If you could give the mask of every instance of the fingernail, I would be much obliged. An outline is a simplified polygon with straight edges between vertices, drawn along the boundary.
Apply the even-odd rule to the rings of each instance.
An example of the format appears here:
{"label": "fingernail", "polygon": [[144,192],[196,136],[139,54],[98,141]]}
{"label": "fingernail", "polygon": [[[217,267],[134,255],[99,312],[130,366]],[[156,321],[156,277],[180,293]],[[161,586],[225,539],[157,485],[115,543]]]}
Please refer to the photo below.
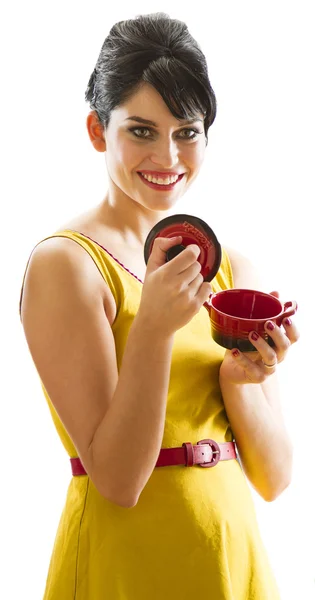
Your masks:
{"label": "fingernail", "polygon": [[232,351],[232,355],[235,357],[239,356],[240,353],[239,350],[235,349]]}
{"label": "fingernail", "polygon": [[267,324],[267,329],[271,331],[274,330],[275,326],[273,322],[271,321],[270,320]]}
{"label": "fingernail", "polygon": [[285,324],[289,326],[292,325],[292,320],[289,318],[285,318],[284,321]]}
{"label": "fingernail", "polygon": [[255,332],[252,332],[251,334],[251,338],[255,341],[257,341],[259,339],[259,335]]}

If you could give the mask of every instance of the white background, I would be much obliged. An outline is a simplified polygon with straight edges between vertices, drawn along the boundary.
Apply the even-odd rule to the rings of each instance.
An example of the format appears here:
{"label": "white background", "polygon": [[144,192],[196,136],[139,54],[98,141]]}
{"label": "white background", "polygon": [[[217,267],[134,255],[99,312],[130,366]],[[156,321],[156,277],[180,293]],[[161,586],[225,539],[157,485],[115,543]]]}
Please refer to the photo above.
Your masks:
{"label": "white background", "polygon": [[218,101],[218,117],[210,130],[206,161],[199,179],[174,211],[198,215],[211,225],[221,242],[250,255],[267,278],[268,291],[278,289],[284,301],[296,299],[300,307],[296,318],[302,337],[279,370],[285,418],[295,446],[294,476],[291,486],[275,503],[265,503],[254,493],[261,530],[284,600],[315,598],[314,501],[314,400],[312,364],[314,320],[313,247],[314,232],[311,211],[314,200],[314,175],[310,172],[314,162],[314,26],[312,1],[207,0],[206,4],[163,1],[136,1],[127,5],[94,1],[11,2],[1,16],[1,144],[2,148],[1,205],[1,368],[1,553],[2,557],[1,596],[7,600],[41,600],[51,551],[70,476],[68,460],[55,433],[18,318],[19,291],[25,264],[34,245],[68,219],[99,203],[106,190],[104,158],[92,149],[84,126],[88,108],[84,101],[84,92],[105,36],[115,21],[161,10],[186,22],[207,56],[209,73]]}

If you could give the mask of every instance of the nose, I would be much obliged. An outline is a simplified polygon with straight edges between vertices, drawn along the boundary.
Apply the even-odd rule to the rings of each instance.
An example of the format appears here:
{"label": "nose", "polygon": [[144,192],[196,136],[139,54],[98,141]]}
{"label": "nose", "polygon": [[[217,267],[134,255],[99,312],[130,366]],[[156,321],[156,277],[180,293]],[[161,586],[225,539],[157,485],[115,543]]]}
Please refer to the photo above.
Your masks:
{"label": "nose", "polygon": [[154,150],[154,153],[151,154],[151,160],[153,164],[160,166],[164,168],[172,168],[178,161],[178,154],[179,150],[176,142],[172,139],[164,139],[156,142]]}

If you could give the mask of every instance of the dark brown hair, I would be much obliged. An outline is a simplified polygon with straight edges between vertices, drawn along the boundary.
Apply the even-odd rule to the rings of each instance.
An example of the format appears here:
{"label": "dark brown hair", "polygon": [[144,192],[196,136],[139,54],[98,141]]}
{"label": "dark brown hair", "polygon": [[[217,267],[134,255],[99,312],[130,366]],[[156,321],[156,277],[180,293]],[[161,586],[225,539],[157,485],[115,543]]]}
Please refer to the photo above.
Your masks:
{"label": "dark brown hair", "polygon": [[104,42],[94,70],[89,80],[85,98],[91,109],[97,112],[100,122],[107,128],[112,110],[127,101],[145,82],[151,84],[161,96],[171,112],[178,119],[194,118],[199,113],[203,114],[206,139],[209,128],[215,119],[216,111],[216,99],[209,80],[206,59],[195,39],[191,36],[185,23],[171,18],[166,13],[154,13],[119,22],[112,27]]}

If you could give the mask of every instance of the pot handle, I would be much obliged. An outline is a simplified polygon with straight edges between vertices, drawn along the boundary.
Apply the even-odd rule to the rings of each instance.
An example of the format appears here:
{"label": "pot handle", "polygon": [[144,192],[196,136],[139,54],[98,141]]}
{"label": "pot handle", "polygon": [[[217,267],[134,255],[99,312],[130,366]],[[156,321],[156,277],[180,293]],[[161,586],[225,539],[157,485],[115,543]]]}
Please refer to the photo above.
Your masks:
{"label": "pot handle", "polygon": [[207,310],[209,313],[210,314],[211,309],[211,305],[210,303],[211,297],[213,294],[213,292],[211,292],[208,298],[209,299],[205,301],[203,305]]}
{"label": "pot handle", "polygon": [[296,301],[289,301],[284,304],[284,311],[281,315],[276,321],[277,321],[277,325],[280,326],[285,317],[286,318],[295,314],[297,310],[298,306]]}

